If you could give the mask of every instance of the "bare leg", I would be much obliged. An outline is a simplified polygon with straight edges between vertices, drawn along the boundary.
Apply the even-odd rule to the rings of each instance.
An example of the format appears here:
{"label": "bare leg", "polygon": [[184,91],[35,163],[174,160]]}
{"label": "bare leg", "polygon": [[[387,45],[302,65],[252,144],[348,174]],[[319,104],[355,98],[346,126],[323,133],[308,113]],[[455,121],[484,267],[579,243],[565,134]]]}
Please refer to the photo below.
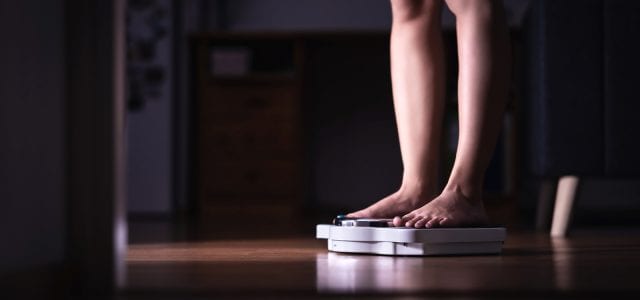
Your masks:
{"label": "bare leg", "polygon": [[439,148],[444,101],[444,58],[441,31],[441,0],[391,0],[393,19],[390,45],[392,85],[395,111],[404,169],[402,185],[397,192],[360,211],[347,215],[353,217],[392,217],[405,214],[425,204],[436,195]]}
{"label": "bare leg", "polygon": [[492,154],[499,131],[507,96],[507,88],[510,66],[510,53],[507,28],[502,3],[498,0],[445,0],[448,6],[456,16],[459,62],[460,67],[458,89],[460,136],[454,165],[447,185],[441,194],[429,203],[403,216],[394,219],[395,226],[434,227],[442,226],[448,227],[482,225],[488,222],[481,197],[484,174]]}

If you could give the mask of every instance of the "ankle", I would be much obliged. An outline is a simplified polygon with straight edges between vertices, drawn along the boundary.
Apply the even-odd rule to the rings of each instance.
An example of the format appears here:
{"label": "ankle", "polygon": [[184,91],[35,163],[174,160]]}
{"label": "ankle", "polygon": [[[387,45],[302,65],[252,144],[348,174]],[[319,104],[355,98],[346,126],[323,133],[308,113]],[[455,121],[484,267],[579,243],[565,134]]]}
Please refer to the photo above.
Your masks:
{"label": "ankle", "polygon": [[432,199],[436,194],[436,187],[435,180],[419,180],[415,179],[411,180],[403,179],[402,183],[399,189],[400,193],[408,197],[416,198],[420,199],[424,199],[428,198],[427,201]]}
{"label": "ankle", "polygon": [[480,184],[463,182],[449,181],[443,190],[443,193],[447,192],[460,194],[470,202],[473,203],[481,202],[482,196],[482,189]]}

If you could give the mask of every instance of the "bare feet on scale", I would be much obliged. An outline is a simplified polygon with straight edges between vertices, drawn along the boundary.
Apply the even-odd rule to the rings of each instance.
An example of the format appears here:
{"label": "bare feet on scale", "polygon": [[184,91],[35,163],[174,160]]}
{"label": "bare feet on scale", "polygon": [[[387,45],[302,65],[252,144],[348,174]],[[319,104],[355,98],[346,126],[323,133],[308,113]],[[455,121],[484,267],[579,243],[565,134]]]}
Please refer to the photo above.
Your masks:
{"label": "bare feet on scale", "polygon": [[400,227],[428,228],[445,227],[468,227],[483,226],[488,224],[488,219],[482,202],[480,198],[473,198],[465,196],[459,189],[446,189],[440,195],[426,204],[402,216],[396,216],[393,220],[393,225]]}
{"label": "bare feet on scale", "polygon": [[400,190],[364,209],[348,214],[347,217],[360,218],[393,218],[393,225],[397,227],[431,228],[442,227],[463,227],[484,226],[489,221],[480,197],[466,197],[459,188],[446,189],[436,197],[424,190],[400,188]]}

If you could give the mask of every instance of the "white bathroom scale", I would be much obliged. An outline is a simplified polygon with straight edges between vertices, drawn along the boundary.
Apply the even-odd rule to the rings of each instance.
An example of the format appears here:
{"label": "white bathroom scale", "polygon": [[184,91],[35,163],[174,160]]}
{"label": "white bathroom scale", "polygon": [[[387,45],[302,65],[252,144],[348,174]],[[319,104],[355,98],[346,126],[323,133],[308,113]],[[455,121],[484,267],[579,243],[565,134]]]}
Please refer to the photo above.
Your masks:
{"label": "white bathroom scale", "polygon": [[413,256],[458,255],[501,254],[503,243],[506,237],[506,229],[502,227],[447,228],[430,228],[421,229],[402,227],[382,227],[378,224],[357,224],[356,219],[348,225],[337,225],[321,224],[316,226],[316,239],[327,239],[329,251],[347,253],[356,253],[386,255]]}

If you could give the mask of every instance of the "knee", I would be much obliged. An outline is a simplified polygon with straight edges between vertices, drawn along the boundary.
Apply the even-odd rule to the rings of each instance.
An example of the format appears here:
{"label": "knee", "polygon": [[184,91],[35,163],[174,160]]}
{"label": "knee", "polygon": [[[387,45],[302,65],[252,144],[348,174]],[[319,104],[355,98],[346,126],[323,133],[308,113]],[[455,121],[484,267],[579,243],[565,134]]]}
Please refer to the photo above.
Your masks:
{"label": "knee", "polygon": [[471,15],[483,17],[490,18],[496,5],[494,0],[445,0],[447,5],[453,14],[457,17]]}
{"label": "knee", "polygon": [[441,5],[441,0],[390,0],[394,22],[411,21],[411,20],[428,18],[432,17],[440,11]]}

